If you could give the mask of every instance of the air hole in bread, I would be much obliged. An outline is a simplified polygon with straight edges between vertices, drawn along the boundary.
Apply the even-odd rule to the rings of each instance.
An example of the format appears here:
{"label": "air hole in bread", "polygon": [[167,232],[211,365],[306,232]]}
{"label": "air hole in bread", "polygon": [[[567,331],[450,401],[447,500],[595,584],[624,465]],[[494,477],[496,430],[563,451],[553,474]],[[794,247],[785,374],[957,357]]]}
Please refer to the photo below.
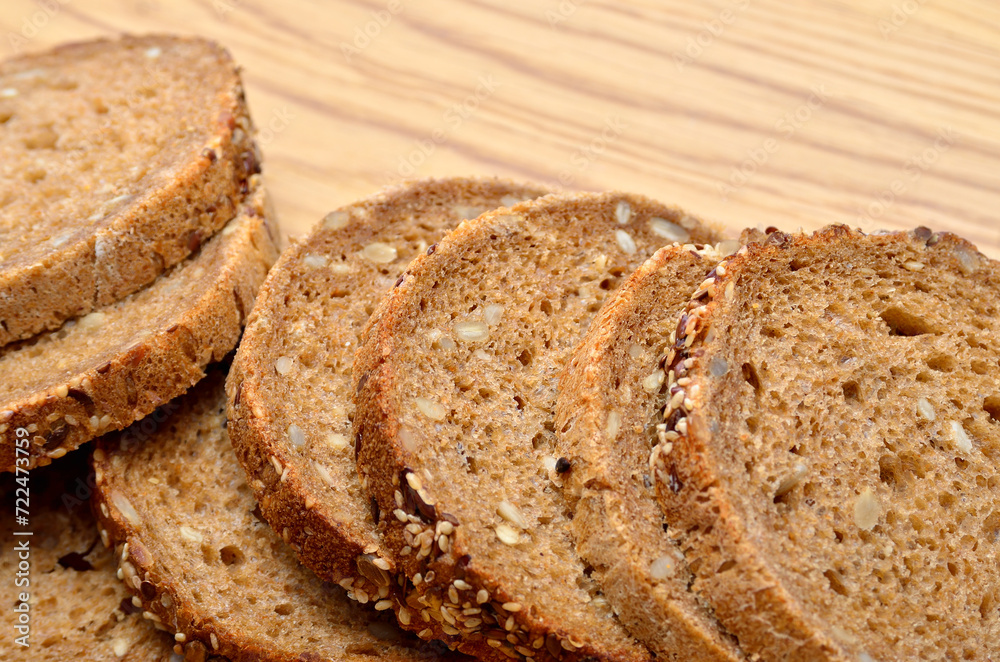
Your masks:
{"label": "air hole in bread", "polygon": [[751,363],[744,363],[742,366],[742,372],[744,380],[749,384],[758,395],[761,392],[762,384],[756,369]]}
{"label": "air hole in bread", "polygon": [[219,552],[220,559],[226,566],[241,565],[245,560],[245,555],[237,546],[229,545],[220,549]]}
{"label": "air hole in bread", "polygon": [[975,374],[979,375],[983,375],[987,374],[989,369],[989,365],[987,362],[979,360],[973,360],[971,363],[971,368]]}
{"label": "air hole in bread", "polygon": [[952,356],[943,354],[938,354],[928,358],[926,361],[926,365],[933,370],[940,372],[951,372],[957,367],[958,363],[956,359]]}
{"label": "air hole in bread", "polygon": [[913,337],[928,334],[936,334],[936,330],[930,322],[897,306],[893,306],[884,310],[880,315],[881,319],[888,325],[891,336]]}
{"label": "air hole in bread", "polygon": [[292,614],[294,610],[293,606],[289,603],[282,603],[274,607],[274,611],[278,614],[283,616],[287,616]]}
{"label": "air hole in bread", "polygon": [[522,366],[527,367],[531,365],[532,359],[532,355],[529,349],[524,349],[518,354],[517,359],[521,364]]}
{"label": "air hole in bread", "polygon": [[861,391],[859,384],[855,381],[850,381],[843,384],[843,392],[845,399],[848,403],[854,404],[862,402]]}
{"label": "air hole in bread", "polygon": [[983,409],[988,413],[990,418],[993,423],[1000,423],[1000,395],[995,395],[985,399],[983,405]]}
{"label": "air hole in bread", "polygon": [[849,591],[844,582],[843,576],[837,571],[833,569],[829,569],[823,573],[827,579],[832,590],[836,593],[843,596],[849,595]]}
{"label": "air hole in bread", "polygon": [[520,395],[512,397],[515,402],[518,410],[522,410],[526,407],[526,402]]}

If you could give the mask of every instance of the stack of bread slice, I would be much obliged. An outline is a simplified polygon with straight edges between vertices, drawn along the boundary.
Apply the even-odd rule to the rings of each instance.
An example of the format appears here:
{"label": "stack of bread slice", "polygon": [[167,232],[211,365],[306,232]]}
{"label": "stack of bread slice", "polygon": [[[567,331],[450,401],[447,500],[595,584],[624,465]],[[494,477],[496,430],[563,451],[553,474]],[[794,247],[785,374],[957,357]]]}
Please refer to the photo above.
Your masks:
{"label": "stack of bread slice", "polygon": [[[68,608],[74,622],[50,620],[34,640],[49,658],[234,660],[477,659],[496,661],[800,660],[804,661],[991,660],[1000,657],[1000,265],[954,235],[926,230],[868,235],[837,225],[810,235],[748,229],[736,238],[676,208],[629,193],[569,193],[496,179],[429,179],[400,184],[330,213],[275,261],[275,240],[236,74],[218,47],[194,40],[148,38],[86,44],[2,65],[0,81],[26,99],[1,110],[9,124],[60,94],[95,115],[116,113],[117,165],[93,181],[121,181],[114,202],[91,199],[86,176],[56,168],[56,152],[76,140],[57,119],[32,118],[31,139],[3,146],[32,177],[38,199],[9,218],[43,218],[31,241],[4,244],[0,275],[7,282],[0,367],[1,429],[6,471],[57,462],[30,474],[44,496],[35,521],[46,541],[33,609]],[[204,66],[199,82],[220,81],[207,123],[174,134],[148,116],[174,107],[164,86],[147,87],[144,68],[176,56]],[[103,75],[107,56],[139,67],[108,86],[134,102],[78,95],[82,81]],[[127,127],[140,127],[169,159],[125,167],[145,152]],[[78,209],[46,207],[58,190],[82,189]],[[99,435],[87,477],[73,448]],[[10,525],[0,563],[6,572],[18,567]],[[181,97],[205,92],[165,66]],[[79,303],[45,295],[66,285],[78,287]],[[89,221],[62,227],[50,218],[77,212]],[[183,210],[167,203],[196,178]],[[80,486],[60,509],[59,481]],[[17,300],[35,282],[38,300]],[[19,487],[3,476],[6,496]]]}

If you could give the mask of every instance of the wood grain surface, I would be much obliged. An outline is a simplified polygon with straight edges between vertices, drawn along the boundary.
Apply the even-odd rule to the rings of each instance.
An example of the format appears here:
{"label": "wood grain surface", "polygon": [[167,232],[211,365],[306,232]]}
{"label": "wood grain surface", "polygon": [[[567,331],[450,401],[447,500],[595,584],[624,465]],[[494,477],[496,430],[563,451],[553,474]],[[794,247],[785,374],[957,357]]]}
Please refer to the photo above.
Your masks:
{"label": "wood grain surface", "polygon": [[327,211],[407,176],[495,174],[580,189],[624,189],[654,196],[730,226],[775,225],[787,230],[842,221],[867,230],[925,225],[963,234],[993,256],[1000,256],[1000,10],[995,0],[712,0],[700,3],[678,0],[286,0],[4,0],[0,15],[3,54],[43,49],[59,42],[123,32],[175,32],[208,36],[228,46],[242,66],[266,161],[265,172],[286,230],[301,235]]}

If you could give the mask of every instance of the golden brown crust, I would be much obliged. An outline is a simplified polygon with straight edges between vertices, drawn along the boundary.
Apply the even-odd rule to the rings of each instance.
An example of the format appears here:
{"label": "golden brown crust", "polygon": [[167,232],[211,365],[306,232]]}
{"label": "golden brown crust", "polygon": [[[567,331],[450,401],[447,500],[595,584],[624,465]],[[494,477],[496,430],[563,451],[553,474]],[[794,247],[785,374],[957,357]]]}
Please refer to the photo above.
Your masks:
{"label": "golden brown crust", "polygon": [[[206,364],[219,360],[235,346],[257,291],[276,255],[277,230],[267,211],[266,193],[255,184],[255,190],[235,220],[203,246],[198,254],[140,292],[38,338],[0,348],[0,470],[12,471],[16,463],[25,468],[46,464],[104,432],[125,427],[180,394],[201,379]],[[32,439],[28,456],[15,455],[15,435],[18,428],[28,429]]]}
{"label": "golden brown crust", "polygon": [[[35,208],[20,211],[31,216],[31,224],[12,218],[0,254],[0,345],[31,336],[119,300],[152,282],[156,277],[188,256],[235,215],[241,199],[248,193],[248,178],[259,171],[259,157],[251,136],[253,131],[238,71],[229,54],[214,42],[194,38],[151,36],[63,45],[52,51],[15,58],[0,65],[0,80],[10,89],[35,85],[51,96],[45,80],[64,92],[48,111],[51,121],[38,127],[40,110],[33,107],[30,90],[4,100],[0,112],[8,121],[9,136],[65,133],[49,149],[33,149],[33,160],[48,159],[42,183],[22,184],[20,166],[8,181],[0,180],[1,192]],[[155,160],[172,159],[150,172],[146,164],[131,164],[131,171],[101,174],[98,181],[88,184],[80,173],[67,171],[80,159],[97,159],[105,141],[169,141],[158,147]],[[161,84],[156,93],[166,97],[152,113],[163,107],[162,136],[134,135],[116,139],[115,131],[150,131],[131,127],[131,106],[145,108],[146,85]],[[59,113],[65,110],[111,118],[84,136]],[[186,76],[186,87],[198,90],[191,98],[172,98],[174,78]],[[105,104],[95,89],[125,96],[121,112],[116,99]],[[136,77],[135,90],[110,91],[116,82]],[[57,192],[73,185],[87,187],[75,196]],[[54,197],[37,199],[40,185]],[[100,199],[107,179],[115,183]],[[94,113],[89,104],[100,106],[105,114]],[[172,134],[186,122],[185,134]],[[67,199],[76,207],[64,209]]]}
{"label": "golden brown crust", "polygon": [[[736,241],[718,245],[723,251],[682,246],[662,248],[642,265],[603,306],[560,379],[556,422],[559,456],[567,459],[572,469],[566,474],[564,490],[576,506],[572,526],[579,553],[591,564],[607,598],[630,631],[662,659],[735,661],[746,659],[735,643],[689,589],[691,575],[683,555],[664,533],[662,517],[655,500],[648,462],[650,445],[656,443],[653,418],[669,396],[657,360],[665,355],[667,338],[690,295],[721,258],[740,247]],[[616,415],[620,431],[612,441],[607,438],[607,421]]]}
{"label": "golden brown crust", "polygon": [[[406,577],[395,573],[395,563],[379,541],[368,498],[361,492],[350,447],[350,371],[358,336],[377,300],[391,287],[414,253],[421,253],[462,220],[503,204],[533,198],[546,192],[543,188],[499,179],[456,178],[419,180],[391,188],[332,213],[302,242],[284,252],[262,288],[228,379],[230,436],[266,519],[295,551],[302,562],[325,580],[341,583],[351,597],[367,604],[389,600],[406,629],[456,645],[461,641],[436,621],[424,622]],[[299,450],[289,441],[289,426],[297,426],[305,442]],[[324,441],[335,434],[343,446],[335,451]],[[373,246],[389,252],[384,257],[373,253]]]}
{"label": "golden brown crust", "polygon": [[[853,343],[838,345],[853,323],[864,329],[871,322],[869,340],[885,353],[866,358],[866,373],[885,368],[880,388],[907,376],[912,356],[890,370],[892,347],[927,348],[921,337],[947,336],[952,330],[938,324],[939,308],[959,302],[974,285],[980,292],[1000,289],[999,269],[965,241],[921,228],[911,232],[868,236],[836,225],[811,236],[774,234],[723,262],[698,291],[677,326],[674,349],[666,364],[672,368],[670,383],[681,395],[664,413],[670,439],[655,448],[649,461],[656,469],[658,498],[698,577],[692,587],[714,606],[718,617],[746,649],[767,658],[795,660],[948,659],[990,659],[996,615],[991,613],[996,587],[978,586],[987,598],[970,597],[977,609],[966,615],[956,603],[948,613],[956,626],[932,630],[939,603],[968,589],[947,573],[941,573],[952,585],[922,586],[917,573],[930,569],[901,560],[917,546],[899,545],[889,533],[922,524],[903,515],[912,502],[925,499],[906,490],[907,471],[927,472],[933,461],[922,457],[917,435],[907,435],[902,449],[910,468],[894,464],[891,436],[813,430],[804,437],[789,423],[781,454],[800,461],[784,475],[769,465],[762,475],[777,474],[764,485],[747,488],[748,480],[770,457],[750,449],[767,448],[755,434],[769,419],[784,420],[757,407],[747,410],[727,376],[752,399],[779,388],[777,374],[788,360],[775,353],[767,366],[741,362],[751,355],[738,348],[758,337],[782,338],[782,331],[810,323],[767,308],[779,297],[761,295],[776,288],[755,271],[772,275],[786,294],[799,285],[786,274],[809,270],[813,260],[853,274],[843,293],[873,288],[868,299],[881,313],[855,321],[848,309],[834,302],[825,311],[834,330],[825,348],[840,365],[851,365],[856,353],[869,351]],[[847,381],[837,403],[824,394],[809,404],[787,403],[809,431],[808,411],[866,406],[860,382]],[[983,471],[977,448],[965,431],[943,452],[942,471]],[[886,596],[900,608],[857,595],[857,585],[879,574],[879,582],[892,580],[892,564],[908,566],[906,583]],[[819,551],[818,582],[802,571],[818,561],[802,551],[794,559],[781,556],[787,530],[793,545],[825,550],[829,544],[848,556],[844,563]],[[744,304],[770,323],[759,336],[738,325],[736,312]],[[811,375],[819,371],[816,349],[800,350],[801,370]],[[817,464],[844,447],[836,473],[818,473]],[[982,638],[949,635],[971,622],[982,628]],[[860,419],[873,426],[895,423],[869,409]],[[977,559],[990,556],[990,539],[979,535]],[[941,543],[957,558],[960,554],[945,526]],[[900,613],[920,626],[886,627]],[[914,430],[935,445],[944,444],[919,423]],[[939,416],[958,402],[941,397],[935,404]],[[878,404],[902,397],[885,392],[870,396]],[[934,306],[916,303],[949,290],[954,299],[932,298]],[[725,412],[742,412],[753,424],[727,418]],[[989,381],[990,368],[984,363],[974,378]],[[987,435],[990,428],[969,418],[966,424]],[[1000,482],[981,474],[981,489]],[[922,511],[921,518],[933,518],[936,503]],[[980,438],[983,454],[990,454],[988,438]],[[944,324],[961,326],[966,320],[943,320]],[[852,450],[855,438],[867,452]],[[970,340],[974,352],[987,347]],[[833,501],[820,495],[844,494]],[[953,483],[942,478],[944,491]]]}
{"label": "golden brown crust", "polygon": [[[506,545],[517,546],[524,537],[499,520],[493,505],[520,487],[494,485],[494,474],[530,483],[539,461],[537,448],[548,444],[541,419],[527,433],[493,417],[527,415],[542,416],[546,406],[554,407],[554,384],[534,378],[558,369],[607,292],[660,245],[670,242],[660,232],[693,236],[696,242],[711,234],[696,220],[636,195],[553,196],[490,213],[462,225],[442,241],[433,253],[417,258],[373,315],[355,359],[356,411],[354,425],[362,483],[377,501],[384,522],[383,539],[425,598],[428,613],[448,613],[471,646],[517,658],[642,660],[648,655],[611,616],[611,610],[581,587],[590,584],[564,529],[547,528],[561,513],[557,495],[545,487],[534,493],[552,507],[544,530],[563,541],[557,550],[525,548],[502,575],[486,567],[502,563],[472,547],[500,550]],[[482,491],[451,495],[452,484],[429,478],[430,458],[419,451],[425,444],[450,448],[449,465],[433,465],[433,470],[457,481],[483,480]],[[578,601],[573,610],[554,614],[552,596],[565,589]],[[508,456],[501,467],[465,453],[473,447]],[[503,375],[535,384],[536,391],[512,391],[503,383]],[[429,310],[464,344],[446,343]],[[502,321],[489,322],[488,302],[503,303]],[[452,385],[451,370],[468,371],[469,379]],[[494,325],[485,344],[478,345],[472,336],[485,333],[487,322]],[[577,618],[596,627],[590,632],[566,624]],[[507,508],[507,517],[518,521],[517,507],[527,512],[532,503]],[[557,328],[549,355],[541,335]],[[551,562],[563,575],[555,582],[543,567]],[[419,375],[436,383],[432,386],[403,383]],[[449,420],[449,410],[472,427],[459,433],[460,423]],[[503,429],[495,445],[477,439]],[[516,338],[523,338],[527,348],[519,354],[513,346]],[[463,604],[478,605],[476,614],[466,617]],[[467,324],[472,335],[463,339],[459,326]],[[455,316],[435,307],[455,305]],[[483,401],[462,401],[460,391]],[[491,373],[493,362],[510,370]],[[542,596],[540,585],[548,581],[550,592]],[[410,406],[413,396],[423,419]],[[474,517],[462,509],[484,510]],[[428,421],[441,420],[440,432]]]}

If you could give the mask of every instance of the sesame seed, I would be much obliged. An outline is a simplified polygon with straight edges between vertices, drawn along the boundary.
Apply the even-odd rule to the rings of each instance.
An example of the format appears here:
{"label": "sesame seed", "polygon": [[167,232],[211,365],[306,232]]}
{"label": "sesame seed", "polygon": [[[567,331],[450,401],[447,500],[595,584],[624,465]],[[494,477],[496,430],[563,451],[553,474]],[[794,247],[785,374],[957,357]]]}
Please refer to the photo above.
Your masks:
{"label": "sesame seed", "polygon": [[504,544],[513,546],[519,543],[520,537],[517,531],[507,524],[502,523],[497,525],[494,529],[498,539]]}
{"label": "sesame seed", "polygon": [[56,391],[56,395],[60,397],[60,398],[64,398],[68,396],[68,392],[69,390],[67,385],[64,384],[57,387]]}
{"label": "sesame seed", "polygon": [[498,514],[506,521],[523,530],[528,528],[528,523],[516,506],[507,500],[502,500],[497,509]]}
{"label": "sesame seed", "polygon": [[174,635],[175,642],[176,641],[180,643],[184,643],[186,640],[186,635],[183,633],[179,632]]}
{"label": "sesame seed", "polygon": [[664,383],[665,376],[662,370],[657,370],[649,375],[642,381],[642,389],[648,393],[654,393],[659,390],[660,386]]}
{"label": "sesame seed", "polygon": [[486,323],[477,321],[465,321],[454,324],[454,332],[458,339],[467,342],[475,342],[487,340],[489,337],[489,328]]}
{"label": "sesame seed", "polygon": [[903,264],[905,269],[916,272],[922,271],[925,266],[923,263],[915,261],[908,261]]}
{"label": "sesame seed", "polygon": [[605,430],[607,437],[611,440],[615,439],[620,429],[621,417],[617,411],[610,411],[607,417]]}
{"label": "sesame seed", "polygon": [[419,477],[416,473],[411,472],[406,474],[406,480],[409,486],[413,489],[418,491],[422,489],[423,485]]}
{"label": "sesame seed", "polygon": [[305,445],[306,441],[304,433],[300,427],[294,424],[290,424],[287,429],[287,433],[290,441],[295,447],[300,448]]}
{"label": "sesame seed", "polygon": [[624,225],[630,220],[632,213],[631,207],[627,201],[621,200],[616,204],[615,214],[618,224]]}
{"label": "sesame seed", "polygon": [[213,631],[213,633],[210,633],[210,642],[213,649],[214,650],[218,650],[219,646],[218,640],[216,635]]}
{"label": "sesame seed", "polygon": [[878,522],[880,511],[880,505],[878,499],[869,487],[865,489],[856,500],[854,508],[854,517],[856,525],[863,530],[871,530]]}
{"label": "sesame seed", "polygon": [[[443,420],[446,417],[447,411],[444,406],[439,403],[429,399],[419,397],[415,399],[418,410],[428,418],[437,421]],[[415,475],[411,473],[407,476]]]}
{"label": "sesame seed", "polygon": [[917,411],[920,417],[928,421],[934,421],[936,418],[936,411],[929,401],[925,398],[920,398],[917,403]]}
{"label": "sesame seed", "polygon": [[521,611],[522,607],[521,603],[513,602],[507,602],[502,605],[504,610],[510,612],[517,612]]}
{"label": "sesame seed", "polygon": [[286,356],[281,356],[275,362],[275,369],[278,374],[283,376],[288,374],[291,370],[293,363],[292,359]]}
{"label": "sesame seed", "polygon": [[472,586],[463,580],[457,578],[453,583],[456,589],[465,591],[470,590],[473,588]]}
{"label": "sesame seed", "polygon": [[375,607],[376,611],[383,611],[387,610],[391,608],[392,604],[391,600],[381,600],[375,603]]}
{"label": "sesame seed", "polygon": [[396,248],[389,244],[382,242],[374,242],[364,247],[362,254],[365,258],[377,264],[387,264],[396,260],[398,256],[398,252]]}
{"label": "sesame seed", "polygon": [[634,255],[637,251],[637,247],[634,240],[628,233],[623,230],[616,230],[615,235],[616,240],[622,251],[629,255]]}
{"label": "sesame seed", "polygon": [[480,589],[477,594],[476,598],[477,604],[484,604],[490,600],[490,596],[488,592],[484,589]]}
{"label": "sesame seed", "polygon": [[670,241],[680,243],[686,242],[690,240],[690,233],[684,228],[677,224],[658,217],[653,217],[649,223],[650,229],[653,233]]}

